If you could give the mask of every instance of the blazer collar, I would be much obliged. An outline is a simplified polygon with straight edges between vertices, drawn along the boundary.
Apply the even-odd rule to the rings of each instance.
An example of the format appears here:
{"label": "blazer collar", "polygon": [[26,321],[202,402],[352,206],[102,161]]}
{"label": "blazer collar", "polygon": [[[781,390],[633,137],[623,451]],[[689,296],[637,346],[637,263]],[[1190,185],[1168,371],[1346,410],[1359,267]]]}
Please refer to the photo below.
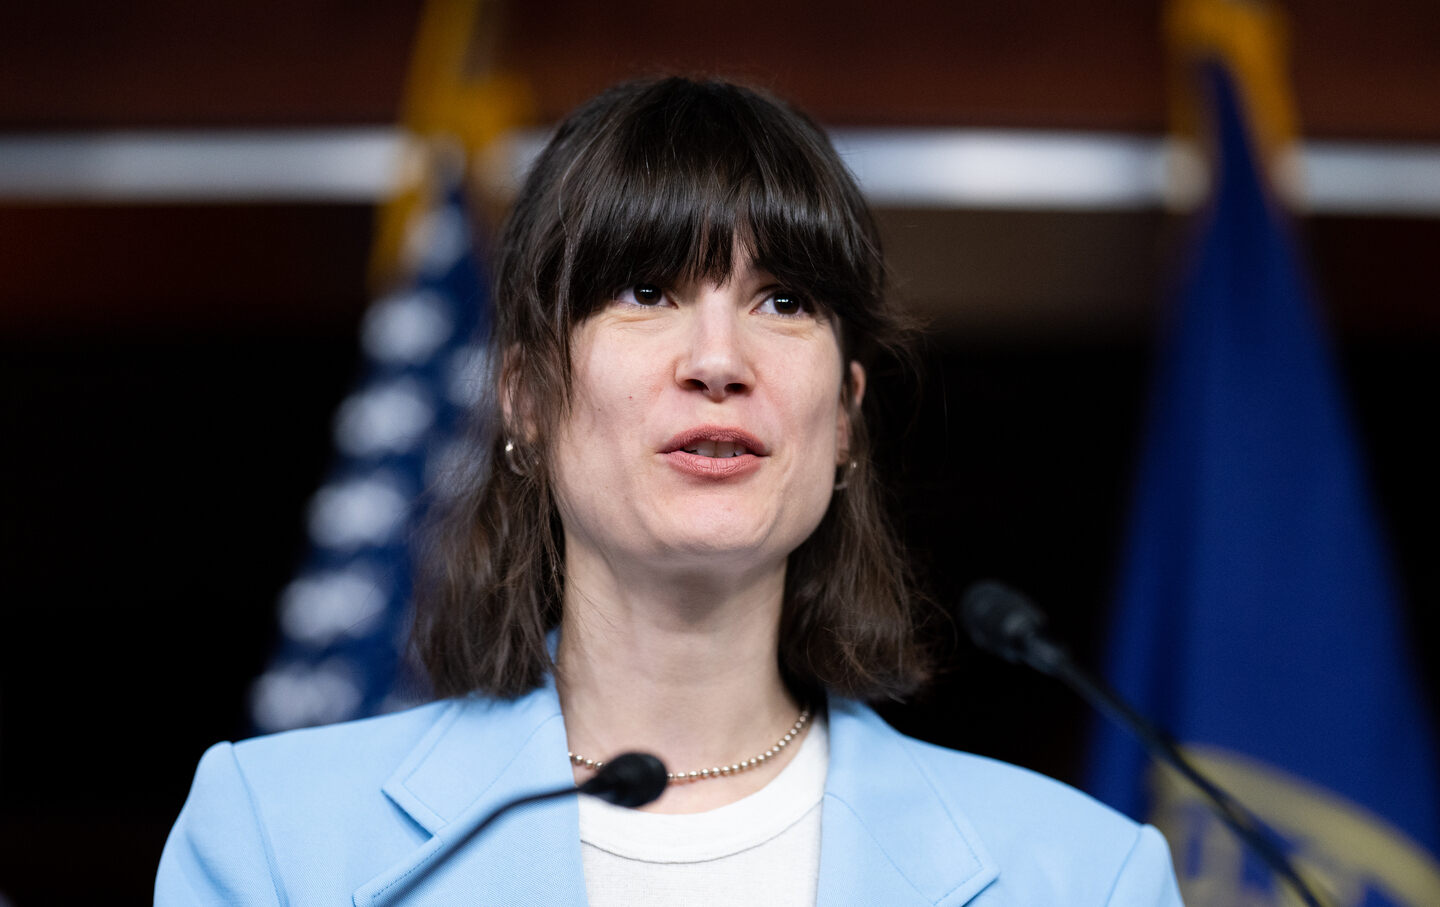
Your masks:
{"label": "blazer collar", "polygon": [[917,745],[890,727],[871,709],[855,701],[832,698],[829,705],[830,762],[822,811],[821,868],[817,901],[820,905],[862,903],[946,905],[952,907],[966,903],[996,879],[999,870],[973,827],[942,791],[955,785],[938,785],[912,754]]}
{"label": "blazer collar", "polygon": [[433,837],[354,893],[356,907],[402,902],[407,905],[474,903],[541,903],[582,905],[586,902],[579,838],[578,811],[573,797],[521,807],[472,840],[468,835],[495,807],[522,796],[573,784],[563,722],[552,679],[544,687],[514,701],[468,697],[456,700],[381,787],[388,798]]}
{"label": "blazer collar", "polygon": [[[387,796],[432,838],[354,893],[356,907],[402,902],[409,905],[471,902],[585,904],[576,803],[570,798],[525,807],[486,830],[483,837],[467,841],[467,833],[500,804],[523,795],[573,784],[563,723],[553,681],[514,702],[469,697],[455,701],[381,788]],[[880,903],[958,907],[994,881],[999,872],[968,821],[912,755],[913,746],[868,708],[851,700],[832,699],[829,705],[830,760],[823,809],[818,904]]]}

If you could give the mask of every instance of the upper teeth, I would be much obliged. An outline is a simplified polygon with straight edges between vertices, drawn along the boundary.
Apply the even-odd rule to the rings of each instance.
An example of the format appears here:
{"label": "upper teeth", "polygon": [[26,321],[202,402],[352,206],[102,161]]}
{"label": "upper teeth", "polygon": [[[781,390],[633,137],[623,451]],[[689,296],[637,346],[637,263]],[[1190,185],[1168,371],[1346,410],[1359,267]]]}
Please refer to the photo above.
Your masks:
{"label": "upper teeth", "polygon": [[698,442],[692,446],[685,447],[686,452],[712,458],[727,458],[734,457],[749,453],[749,449],[738,443],[727,441],[707,441]]}

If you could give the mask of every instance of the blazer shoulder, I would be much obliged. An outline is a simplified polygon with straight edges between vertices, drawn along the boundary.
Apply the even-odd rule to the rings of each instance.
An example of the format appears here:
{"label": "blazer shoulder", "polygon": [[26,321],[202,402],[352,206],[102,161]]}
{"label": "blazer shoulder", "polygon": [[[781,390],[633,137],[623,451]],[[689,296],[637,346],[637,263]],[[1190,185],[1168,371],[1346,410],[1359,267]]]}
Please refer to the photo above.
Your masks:
{"label": "blazer shoulder", "polygon": [[278,782],[304,789],[319,783],[325,786],[344,781],[365,783],[376,788],[436,725],[444,722],[461,707],[458,700],[440,700],[403,711],[366,719],[283,732],[248,739],[234,744],[235,758],[251,784],[268,787]]}
{"label": "blazer shoulder", "polygon": [[165,844],[156,878],[155,903],[161,905],[221,902],[256,904],[281,904],[285,900],[278,886],[274,847],[256,810],[253,794],[236,763],[233,744],[219,743],[207,750],[200,762],[186,802]]}
{"label": "blazer shoulder", "polygon": [[[934,903],[988,906],[1031,904],[1179,904],[1168,852],[1160,835],[1072,787],[1025,768],[923,742],[899,733],[866,706],[845,700],[831,700],[833,780],[842,802],[853,803],[857,814],[893,864]],[[935,877],[934,865],[979,866],[950,888],[955,879]]]}
{"label": "blazer shoulder", "polygon": [[429,836],[386,799],[381,786],[401,762],[460,707],[456,701],[443,701],[376,718],[268,735],[236,743],[217,743],[202,756],[185,804],[167,840],[156,881],[156,904],[230,903],[281,904],[321,892],[352,891],[382,867]]}
{"label": "blazer shoulder", "polygon": [[[1155,828],[1136,821],[1068,784],[1019,766],[906,738],[913,756],[944,797],[970,820],[1002,869],[991,896],[1002,902],[1037,903],[1067,890],[1077,903],[1180,905],[1180,899],[1167,843]],[[1045,887],[1064,880],[1054,888]]]}
{"label": "blazer shoulder", "polygon": [[[831,723],[844,735],[854,737],[860,748],[850,755],[856,759],[864,759],[859,753],[883,750],[916,766],[927,785],[955,811],[971,820],[988,840],[991,830],[1040,821],[1063,832],[1081,829],[1132,842],[1140,824],[1067,784],[1025,768],[990,758],[944,747],[903,735],[866,705],[847,699],[833,699],[830,704]],[[842,741],[841,752],[850,752]]]}
{"label": "blazer shoulder", "polygon": [[966,815],[978,824],[989,826],[992,820],[1002,820],[1006,823],[1040,821],[1065,834],[1080,831],[1130,845],[1141,827],[1136,821],[1068,784],[1029,769],[984,756],[954,750],[906,737],[907,748],[939,790],[963,805]]}

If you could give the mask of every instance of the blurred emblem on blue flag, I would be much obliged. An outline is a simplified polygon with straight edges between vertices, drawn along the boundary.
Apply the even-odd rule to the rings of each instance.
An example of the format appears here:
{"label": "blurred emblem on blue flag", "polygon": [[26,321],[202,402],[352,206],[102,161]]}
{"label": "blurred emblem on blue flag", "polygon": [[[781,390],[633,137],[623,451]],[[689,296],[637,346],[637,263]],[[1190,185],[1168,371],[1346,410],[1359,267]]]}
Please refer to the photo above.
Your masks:
{"label": "blurred emblem on blue flag", "polygon": [[[1336,905],[1440,905],[1440,771],[1430,717],[1406,643],[1403,613],[1341,392],[1289,223],[1267,179],[1244,70],[1216,51],[1199,63],[1213,126],[1213,180],[1159,364],[1110,640],[1107,674],[1116,689],[1167,728],[1206,771],[1261,817],[1308,878]],[[1163,829],[1169,841],[1188,905],[1292,904],[1294,896],[1209,813],[1194,790],[1168,770],[1150,769],[1140,746],[1110,727],[1101,727],[1091,753],[1089,788],[1100,798]],[[1188,3],[1211,14],[1217,0]]]}
{"label": "blurred emblem on blue flag", "polygon": [[311,552],[295,579],[282,591],[279,609],[281,643],[271,665],[252,686],[251,716],[259,731],[272,731],[355,718],[412,704],[425,696],[424,683],[403,658],[411,588],[411,549],[426,497],[459,448],[458,431],[465,415],[484,388],[485,285],[474,252],[460,161],[455,161],[438,181],[434,202],[412,219],[402,254],[402,268],[412,276],[402,288],[376,300],[362,323],[363,376],[335,414],[336,459],[328,480],[312,497],[307,518]]}

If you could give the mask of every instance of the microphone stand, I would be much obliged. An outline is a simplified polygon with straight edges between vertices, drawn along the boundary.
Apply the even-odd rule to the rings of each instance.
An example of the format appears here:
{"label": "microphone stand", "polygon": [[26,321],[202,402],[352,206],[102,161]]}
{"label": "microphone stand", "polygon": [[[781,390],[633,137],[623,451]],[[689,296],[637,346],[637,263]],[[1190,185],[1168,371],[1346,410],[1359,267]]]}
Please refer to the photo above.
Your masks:
{"label": "microphone stand", "polygon": [[1266,864],[1286,881],[1309,907],[1324,907],[1309,885],[1303,880],[1259,819],[1228,793],[1205,777],[1185,756],[1172,738],[1127,704],[1105,684],[1078,667],[1063,648],[1043,638],[1032,637],[1022,657],[1025,662],[1040,672],[1058,679],[1096,709],[1134,734],[1151,754],[1172,767],[1199,789],[1223,823],[1259,854]]}
{"label": "microphone stand", "polygon": [[518,807],[547,800],[576,794],[581,792],[576,786],[568,786],[548,791],[537,793],[507,802],[495,809],[478,824],[471,829],[457,842],[457,846],[462,846],[471,839],[480,834],[492,823],[511,810]]}
{"label": "microphone stand", "polygon": [[1121,699],[1113,690],[1078,667],[1064,648],[1044,635],[1045,616],[1027,597],[997,582],[989,581],[973,584],[963,598],[959,614],[975,645],[1014,663],[1022,663],[1065,684],[1098,710],[1138,737],[1150,754],[1173,767],[1200,790],[1218,817],[1243,841],[1249,844],[1279,876],[1291,885],[1308,907],[1323,907],[1322,903],[1296,870],[1261,821],[1224,790],[1209,780],[1183,755],[1175,741]]}

